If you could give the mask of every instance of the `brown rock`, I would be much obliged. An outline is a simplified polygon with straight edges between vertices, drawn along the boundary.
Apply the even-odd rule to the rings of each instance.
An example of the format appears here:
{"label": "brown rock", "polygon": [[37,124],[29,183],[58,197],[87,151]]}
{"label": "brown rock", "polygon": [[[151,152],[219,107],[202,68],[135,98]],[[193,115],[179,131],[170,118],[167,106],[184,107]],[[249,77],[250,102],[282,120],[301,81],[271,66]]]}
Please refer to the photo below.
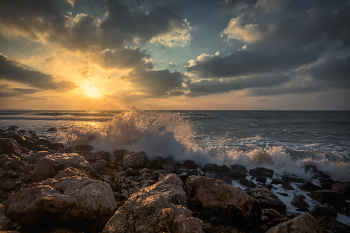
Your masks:
{"label": "brown rock", "polygon": [[10,154],[12,153],[17,155],[21,154],[22,148],[14,139],[10,138],[0,138],[0,154]]}
{"label": "brown rock", "polygon": [[261,221],[261,213],[260,206],[257,200],[251,197],[247,194],[242,191],[238,188],[232,186],[221,180],[217,179],[200,176],[189,176],[186,181],[186,187],[193,196],[194,201],[198,202],[205,208],[217,208],[228,209],[233,206],[240,211],[243,217],[247,224],[252,224]]}
{"label": "brown rock", "polygon": [[138,169],[142,168],[147,167],[148,161],[148,159],[145,153],[146,152],[141,151],[139,152],[133,152],[126,155],[124,157],[122,161],[124,168],[129,168]]}
{"label": "brown rock", "polygon": [[281,212],[285,212],[286,210],[286,205],[280,200],[279,200],[277,196],[269,190],[265,188],[257,187],[255,187],[253,191],[253,197],[257,199],[259,201],[262,208],[272,208],[277,210]]}
{"label": "brown rock", "polygon": [[323,227],[319,225],[316,219],[309,214],[303,214],[291,220],[279,224],[269,229],[266,233],[322,233],[324,232]]}
{"label": "brown rock", "polygon": [[326,203],[334,207],[335,208],[342,208],[344,207],[346,202],[345,199],[345,195],[342,193],[331,190],[319,190],[313,192],[311,197],[321,203]]}
{"label": "brown rock", "polygon": [[120,232],[126,233],[129,232],[146,232],[173,232],[177,233],[184,232],[203,232],[202,225],[202,221],[196,218],[191,217],[192,213],[188,208],[187,210],[186,194],[182,187],[182,182],[178,176],[174,174],[170,174],[152,186],[141,189],[138,193],[133,194],[125,203],[125,204],[116,211],[103,230],[103,233]]}

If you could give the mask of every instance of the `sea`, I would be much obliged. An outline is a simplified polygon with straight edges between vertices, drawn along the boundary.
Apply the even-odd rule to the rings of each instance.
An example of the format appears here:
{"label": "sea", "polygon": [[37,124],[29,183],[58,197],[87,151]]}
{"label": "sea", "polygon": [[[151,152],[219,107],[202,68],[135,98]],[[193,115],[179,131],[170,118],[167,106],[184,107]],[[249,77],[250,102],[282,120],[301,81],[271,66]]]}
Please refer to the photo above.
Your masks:
{"label": "sea", "polygon": [[[199,164],[213,163],[230,165],[235,164],[245,165],[248,169],[257,166],[261,166],[273,169],[277,175],[293,174],[306,178],[311,175],[304,171],[304,165],[313,164],[336,180],[350,181],[350,111],[209,111],[205,110],[168,111],[142,110],[131,108],[126,110],[114,111],[81,111],[27,110],[0,110],[0,129],[6,130],[10,126],[15,125],[26,131],[35,130],[40,137],[70,145],[84,144],[88,143],[94,146],[94,151],[103,150],[112,153],[117,149],[125,149],[129,151],[145,151],[149,158],[158,157],[172,157],[176,160],[192,160]],[[47,131],[50,127],[58,128],[56,132]]]}

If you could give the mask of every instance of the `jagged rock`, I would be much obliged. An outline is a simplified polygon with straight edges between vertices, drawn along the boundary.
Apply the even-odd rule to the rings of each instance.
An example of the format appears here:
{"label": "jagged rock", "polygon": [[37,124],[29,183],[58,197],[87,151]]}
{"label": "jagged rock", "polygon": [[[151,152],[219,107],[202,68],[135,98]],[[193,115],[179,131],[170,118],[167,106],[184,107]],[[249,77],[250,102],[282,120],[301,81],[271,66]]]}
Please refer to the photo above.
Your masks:
{"label": "jagged rock", "polygon": [[147,167],[148,161],[148,159],[145,153],[146,152],[141,151],[139,152],[133,152],[125,155],[122,161],[124,168],[129,168],[138,169],[142,168]]}
{"label": "jagged rock", "polygon": [[305,181],[297,176],[292,174],[293,175],[284,175],[280,178],[283,180],[286,180],[292,182],[300,183],[304,183]]}
{"label": "jagged rock", "polygon": [[215,164],[206,164],[202,167],[202,171],[204,172],[208,172],[211,171],[218,172],[219,166]]}
{"label": "jagged rock", "polygon": [[11,230],[11,225],[12,221],[4,215],[4,208],[5,208],[1,203],[0,206],[0,233],[8,233],[9,230]]}
{"label": "jagged rock", "polygon": [[240,184],[248,187],[255,188],[256,186],[256,185],[253,181],[245,179],[243,179],[239,181]]}
{"label": "jagged rock", "polygon": [[257,186],[257,187],[254,188],[253,193],[253,197],[257,199],[259,201],[262,208],[272,208],[277,210],[281,212],[285,212],[286,210],[286,205],[280,200],[279,200],[277,196],[269,190],[265,188],[262,188]]}
{"label": "jagged rock", "polygon": [[87,220],[93,221],[97,221],[99,225],[104,225],[113,213],[117,206],[111,187],[107,184],[101,181],[96,181],[86,177],[73,176],[71,177],[65,177],[57,180],[49,179],[20,190],[9,197],[5,204],[5,214],[12,220],[21,224],[31,226],[48,224],[59,219],[63,221],[68,221],[74,224]]}
{"label": "jagged rock", "polygon": [[182,187],[182,182],[179,177],[174,174],[170,174],[155,184],[149,187],[143,188],[138,192],[129,197],[123,206],[119,208],[108,222],[103,230],[103,233],[120,232],[126,233],[130,232],[173,232],[177,233],[184,232],[203,232],[202,225],[202,221],[196,218],[191,217],[192,211],[186,208],[187,204],[186,199],[186,194]]}
{"label": "jagged rock", "polygon": [[311,191],[310,192],[318,190],[322,190],[323,188],[310,182],[306,182],[300,186],[300,189],[307,191]]}
{"label": "jagged rock", "polygon": [[311,197],[321,203],[326,203],[334,207],[335,208],[343,208],[345,205],[345,195],[339,192],[332,190],[320,190],[312,192],[312,193]]}
{"label": "jagged rock", "polygon": [[332,190],[343,193],[346,197],[350,197],[350,182],[344,182],[346,183],[339,182],[337,182],[331,186],[332,188]]}
{"label": "jagged rock", "polygon": [[227,172],[231,170],[225,165],[223,165],[219,167],[218,170],[219,173],[223,172]]}
{"label": "jagged rock", "polygon": [[126,177],[131,176],[138,176],[141,174],[139,172],[131,168],[129,168],[125,171],[125,175]]}
{"label": "jagged rock", "polygon": [[197,169],[198,165],[191,160],[186,160],[184,161],[179,162],[176,164],[180,167],[182,167],[188,169]]}
{"label": "jagged rock", "polygon": [[52,178],[56,180],[66,177],[79,176],[85,177],[88,177],[88,175],[82,171],[78,169],[71,167],[69,167],[63,170],[58,171],[58,173]]}
{"label": "jagged rock", "polygon": [[251,176],[258,177],[263,177],[272,178],[273,176],[273,170],[264,168],[262,167],[257,167],[253,169],[251,169],[250,168],[249,173]]}
{"label": "jagged rock", "polygon": [[266,233],[322,233],[324,232],[323,227],[319,225],[316,219],[309,214],[303,214],[291,220],[279,224],[269,229]]}
{"label": "jagged rock", "polygon": [[118,161],[122,161],[124,157],[127,152],[127,151],[123,149],[121,150],[115,150],[114,152],[114,156],[117,162]]}
{"label": "jagged rock", "polygon": [[304,201],[305,197],[301,195],[294,195],[293,200],[291,202],[292,205],[298,208],[298,210],[304,212],[308,212],[309,210],[309,205]]}
{"label": "jagged rock", "polygon": [[0,185],[0,189],[3,190],[12,190],[17,184],[16,180],[12,179],[8,179],[3,181],[2,181]]}
{"label": "jagged rock", "polygon": [[238,188],[232,186],[221,180],[217,179],[209,178],[201,176],[190,176],[186,181],[186,187],[192,197],[194,202],[198,203],[205,208],[212,211],[217,208],[221,209],[221,212],[230,212],[230,214],[223,214],[223,217],[228,216],[232,217],[236,216],[237,221],[240,217],[244,223],[248,225],[253,225],[257,223],[261,220],[261,213],[260,206],[257,200],[251,197],[247,194],[242,191]]}
{"label": "jagged rock", "polygon": [[273,220],[273,219],[280,218],[285,218],[285,216],[277,211],[278,210],[272,209],[263,209],[262,211],[262,215],[267,217],[267,219],[269,222]]}
{"label": "jagged rock", "polygon": [[82,144],[84,145],[79,145],[75,146],[75,149],[81,151],[91,151],[95,148],[91,145],[87,144]]}
{"label": "jagged rock", "polygon": [[232,185],[232,178],[231,178],[227,176],[224,177],[220,179],[222,179],[222,180],[231,185]]}
{"label": "jagged rock", "polygon": [[199,176],[201,174],[200,171],[196,170],[182,170],[180,174],[179,175],[180,179],[184,182],[186,182],[186,180],[189,176],[194,175]]}
{"label": "jagged rock", "polygon": [[36,151],[49,151],[49,148],[45,146],[41,145],[38,145],[34,146],[33,150]]}
{"label": "jagged rock", "polygon": [[335,218],[337,217],[337,213],[332,206],[330,206],[326,204],[322,205],[318,205],[313,208],[310,212],[311,216],[312,215],[316,218],[320,216],[325,216],[331,218]]}
{"label": "jagged rock", "polygon": [[89,164],[84,158],[83,156],[73,153],[68,154],[62,153],[64,154],[57,153],[55,154],[48,155],[38,161],[35,166],[32,174],[30,179],[34,181],[40,181],[49,178],[53,177],[58,171],[64,169],[68,167],[73,167],[81,169],[86,171],[90,171],[92,169]]}
{"label": "jagged rock", "polygon": [[240,171],[240,172],[245,174],[249,172],[248,171],[246,167],[244,165],[234,164],[235,165],[231,165],[231,171]]}
{"label": "jagged rock", "polygon": [[14,139],[10,138],[0,138],[0,154],[10,154],[12,153],[17,155],[21,154],[22,148]]}
{"label": "jagged rock", "polygon": [[6,170],[9,169],[13,170],[14,171],[19,171],[24,169],[26,165],[23,161],[20,160],[20,158],[12,154],[6,154],[8,155],[3,154],[1,155],[0,156],[0,167],[1,167]]}
{"label": "jagged rock", "polygon": [[260,177],[256,178],[256,181],[262,183],[266,183],[266,179],[267,181],[266,177]]}
{"label": "jagged rock", "polygon": [[225,175],[230,177],[235,180],[247,179],[246,178],[247,175],[246,172],[243,172],[238,170],[236,171],[230,171],[225,173]]}
{"label": "jagged rock", "polygon": [[162,157],[157,157],[155,158],[151,161],[149,166],[147,166],[151,169],[155,169],[158,170],[162,169],[162,165],[166,163],[166,159]]}
{"label": "jagged rock", "polygon": [[22,139],[20,140],[16,140],[18,144],[19,144],[23,147],[32,149],[30,148],[33,148],[35,146],[34,142],[33,142],[29,140],[24,139],[24,140]]}
{"label": "jagged rock", "polygon": [[[319,180],[323,189],[332,189],[332,185],[336,183],[335,181],[334,181],[330,178],[320,178]],[[340,190],[336,190],[334,191],[338,191]]]}
{"label": "jagged rock", "polygon": [[207,171],[204,175],[209,178],[221,179],[220,178],[220,176],[218,172],[214,171]]}
{"label": "jagged rock", "polygon": [[286,189],[292,190],[293,189],[290,184],[290,181],[281,179],[272,179],[271,184],[282,184],[283,188]]}
{"label": "jagged rock", "polygon": [[350,231],[350,226],[349,226],[338,221],[333,218],[327,217],[325,216],[321,216],[316,218],[319,224],[320,225],[327,229],[327,230],[338,233],[349,233]]}
{"label": "jagged rock", "polygon": [[305,171],[305,172],[309,172],[309,173],[313,174],[312,178],[331,178],[328,175],[318,169],[316,166],[312,165],[307,165],[304,167]]}

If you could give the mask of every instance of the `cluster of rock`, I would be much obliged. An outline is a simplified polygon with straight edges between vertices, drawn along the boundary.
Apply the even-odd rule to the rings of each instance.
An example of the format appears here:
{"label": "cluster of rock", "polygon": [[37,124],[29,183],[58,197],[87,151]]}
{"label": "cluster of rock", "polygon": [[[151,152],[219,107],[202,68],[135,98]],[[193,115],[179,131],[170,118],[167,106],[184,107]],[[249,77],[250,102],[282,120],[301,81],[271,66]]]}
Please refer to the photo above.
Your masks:
{"label": "cluster of rock", "polygon": [[[35,132],[27,133],[12,126],[6,131],[0,131],[0,231],[27,232],[104,232],[185,232],[258,232],[278,233],[289,232],[350,232],[350,227],[337,221],[337,213],[349,213],[350,184],[334,181],[314,166],[305,166],[306,171],[312,173],[315,179],[319,179],[321,187],[292,175],[286,175],[279,178],[274,177],[273,170],[260,167],[248,170],[242,165],[234,164],[230,169],[227,165],[206,164],[201,167],[191,160],[175,161],[171,158],[160,157],[149,159],[144,152],[130,152],[123,150],[116,150],[113,154],[103,151],[94,152],[91,145],[68,146],[45,139],[39,138]],[[304,214],[290,212],[274,191],[275,185],[288,190],[292,189],[298,185],[320,204],[311,209],[302,195],[295,195],[291,204]],[[247,189],[232,186],[234,179]]]}

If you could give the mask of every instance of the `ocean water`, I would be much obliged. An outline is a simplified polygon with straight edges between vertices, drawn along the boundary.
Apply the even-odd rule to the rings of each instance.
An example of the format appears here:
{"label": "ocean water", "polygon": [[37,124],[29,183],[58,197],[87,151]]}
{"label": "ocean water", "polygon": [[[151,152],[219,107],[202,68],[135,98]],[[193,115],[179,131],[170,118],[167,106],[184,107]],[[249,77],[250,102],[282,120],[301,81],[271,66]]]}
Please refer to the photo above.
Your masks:
{"label": "ocean water", "polygon": [[[123,111],[40,111],[0,110],[0,129],[6,129],[11,125],[16,125],[25,130],[36,130],[39,136],[47,137],[56,142],[61,142],[67,145],[73,145],[88,143],[94,146],[95,150],[104,150],[112,153],[117,149],[126,149],[130,151],[145,151],[148,157],[171,156],[176,160],[190,159],[202,165],[211,162],[228,165],[238,163],[248,167],[261,166],[274,169],[276,175],[288,173],[307,178],[311,175],[304,172],[303,167],[308,164],[314,164],[321,170],[329,174],[333,179],[350,181],[350,111],[344,111],[180,111],[159,111],[130,109]],[[56,127],[58,132],[46,132],[49,127]]]}

